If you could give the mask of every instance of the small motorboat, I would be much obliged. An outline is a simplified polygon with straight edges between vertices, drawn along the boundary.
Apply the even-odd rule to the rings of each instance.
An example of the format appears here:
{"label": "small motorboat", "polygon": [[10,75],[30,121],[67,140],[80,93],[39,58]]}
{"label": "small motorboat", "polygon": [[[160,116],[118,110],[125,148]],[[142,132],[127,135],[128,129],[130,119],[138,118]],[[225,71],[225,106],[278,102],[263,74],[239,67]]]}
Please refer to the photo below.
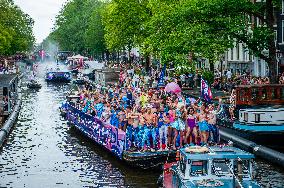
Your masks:
{"label": "small motorboat", "polygon": [[31,89],[39,89],[43,86],[35,80],[31,80],[27,85],[28,88]]}
{"label": "small motorboat", "polygon": [[252,162],[254,155],[237,148],[229,146],[214,146],[210,147],[192,146],[190,147],[182,148],[178,157],[179,162],[167,163],[164,166],[164,170],[163,174],[159,179],[159,183],[161,183],[164,188],[181,187],[179,188],[215,187],[226,188],[231,187],[256,188],[260,187],[257,182],[253,180],[252,171],[253,173]]}

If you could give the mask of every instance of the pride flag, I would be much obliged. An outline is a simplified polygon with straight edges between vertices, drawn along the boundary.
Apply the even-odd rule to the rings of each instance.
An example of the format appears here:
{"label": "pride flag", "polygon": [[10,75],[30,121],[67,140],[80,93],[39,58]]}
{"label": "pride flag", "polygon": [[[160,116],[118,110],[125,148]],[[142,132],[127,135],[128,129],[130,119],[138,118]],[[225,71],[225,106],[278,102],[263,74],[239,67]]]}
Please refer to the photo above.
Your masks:
{"label": "pride flag", "polygon": [[213,98],[212,93],[210,87],[207,82],[207,81],[202,78],[201,79],[201,97],[207,102],[211,102],[212,98]]}

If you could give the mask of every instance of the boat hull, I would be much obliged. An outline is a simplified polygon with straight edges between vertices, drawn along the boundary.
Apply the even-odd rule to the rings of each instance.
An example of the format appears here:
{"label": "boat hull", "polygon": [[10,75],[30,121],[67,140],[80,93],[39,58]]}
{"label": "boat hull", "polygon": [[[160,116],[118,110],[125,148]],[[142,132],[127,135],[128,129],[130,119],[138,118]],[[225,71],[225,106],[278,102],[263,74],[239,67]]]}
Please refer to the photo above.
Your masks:
{"label": "boat hull", "polygon": [[236,128],[232,126],[220,126],[220,130],[221,130],[228,133],[239,136],[246,139],[254,142],[257,144],[267,146],[273,148],[282,150],[284,147],[282,142],[284,138],[284,132],[280,131],[276,131],[274,132],[270,131],[266,131],[260,132],[259,131],[247,130]]}
{"label": "boat hull", "polygon": [[133,167],[138,167],[142,169],[149,169],[149,168],[158,170],[162,170],[162,167],[166,161],[169,162],[175,161],[176,153],[175,151],[164,151],[144,152],[129,152],[127,151],[123,153],[123,160],[128,164]]}

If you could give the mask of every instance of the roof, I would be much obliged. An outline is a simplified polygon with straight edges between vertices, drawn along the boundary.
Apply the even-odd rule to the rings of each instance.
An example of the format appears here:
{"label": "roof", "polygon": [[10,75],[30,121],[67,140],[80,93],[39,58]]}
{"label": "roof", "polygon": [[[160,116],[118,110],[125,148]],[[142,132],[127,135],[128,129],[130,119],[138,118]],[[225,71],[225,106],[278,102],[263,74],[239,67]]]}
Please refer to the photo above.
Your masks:
{"label": "roof", "polygon": [[284,87],[284,85],[282,84],[257,84],[255,85],[239,85],[235,87],[238,88],[258,88],[273,87]]}
{"label": "roof", "polygon": [[188,159],[195,160],[199,160],[218,159],[239,159],[237,158],[244,159],[250,159],[254,158],[254,155],[245,151],[242,150],[235,147],[226,146],[222,147],[218,146],[211,146],[213,147],[208,147],[209,149],[209,153],[198,153],[194,154],[185,152],[185,148],[183,148],[179,151]]}
{"label": "roof", "polygon": [[17,74],[0,74],[0,87],[8,87],[13,80],[17,77]]}

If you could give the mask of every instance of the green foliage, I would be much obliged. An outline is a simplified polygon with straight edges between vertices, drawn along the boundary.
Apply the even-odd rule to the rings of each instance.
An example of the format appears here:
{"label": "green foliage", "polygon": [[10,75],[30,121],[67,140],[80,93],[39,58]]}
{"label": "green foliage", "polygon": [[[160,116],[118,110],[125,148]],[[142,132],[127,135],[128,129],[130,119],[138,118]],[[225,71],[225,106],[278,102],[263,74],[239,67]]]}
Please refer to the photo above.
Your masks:
{"label": "green foliage", "polygon": [[87,48],[91,49],[92,52],[98,56],[98,55],[103,53],[107,50],[106,47],[104,37],[105,31],[104,33],[104,28],[102,24],[102,12],[104,9],[106,5],[105,3],[97,2],[97,6],[95,6],[92,13],[91,14],[90,21],[87,28],[85,35],[85,40]]}
{"label": "green foliage", "polygon": [[[107,50],[112,51],[129,50],[134,47],[139,47],[140,51],[146,56],[152,55],[159,58],[166,63],[172,61],[178,66],[181,63],[186,66],[191,65],[192,60],[198,58],[206,58],[213,62],[220,59],[224,52],[233,46],[235,42],[242,42],[255,55],[265,60],[271,65],[275,65],[276,52],[274,44],[273,33],[273,6],[278,7],[278,0],[266,0],[266,3],[254,3],[250,0],[141,0],[114,0],[110,1],[88,0],[69,0],[62,9],[56,20],[55,30],[52,34],[52,38],[59,42],[62,49],[67,50],[72,50],[80,52],[85,51],[91,51],[98,54]],[[259,19],[264,25],[256,25],[252,17]],[[269,54],[264,53],[265,49],[269,51]]]}
{"label": "green foliage", "polygon": [[103,22],[105,29],[105,37],[108,49],[113,50],[119,50],[127,48],[129,50],[134,47],[138,47],[143,48],[143,43],[147,35],[147,31],[144,26],[144,25],[150,17],[150,13],[148,7],[148,0],[139,0],[141,1],[135,0],[136,1],[130,0],[113,0],[107,5],[103,15]]}
{"label": "green foliage", "polygon": [[211,84],[213,83],[214,79],[214,73],[211,71],[203,70],[205,71],[201,71],[203,72],[201,73],[203,78],[208,82],[208,84],[212,85]]}
{"label": "green foliage", "polygon": [[34,38],[32,30],[33,26],[33,21],[30,16],[24,13],[19,7],[14,4],[12,0],[0,0],[0,51],[0,55],[11,55],[17,52],[22,52],[30,50],[33,46],[34,42]]}
{"label": "green foliage", "polygon": [[49,38],[59,43],[60,49],[74,51],[79,53],[96,52],[102,52],[106,49],[104,43],[104,36],[101,18],[101,9],[104,7],[102,2],[97,0],[71,0],[66,3],[62,8],[59,14],[56,18],[56,21],[54,30]]}

